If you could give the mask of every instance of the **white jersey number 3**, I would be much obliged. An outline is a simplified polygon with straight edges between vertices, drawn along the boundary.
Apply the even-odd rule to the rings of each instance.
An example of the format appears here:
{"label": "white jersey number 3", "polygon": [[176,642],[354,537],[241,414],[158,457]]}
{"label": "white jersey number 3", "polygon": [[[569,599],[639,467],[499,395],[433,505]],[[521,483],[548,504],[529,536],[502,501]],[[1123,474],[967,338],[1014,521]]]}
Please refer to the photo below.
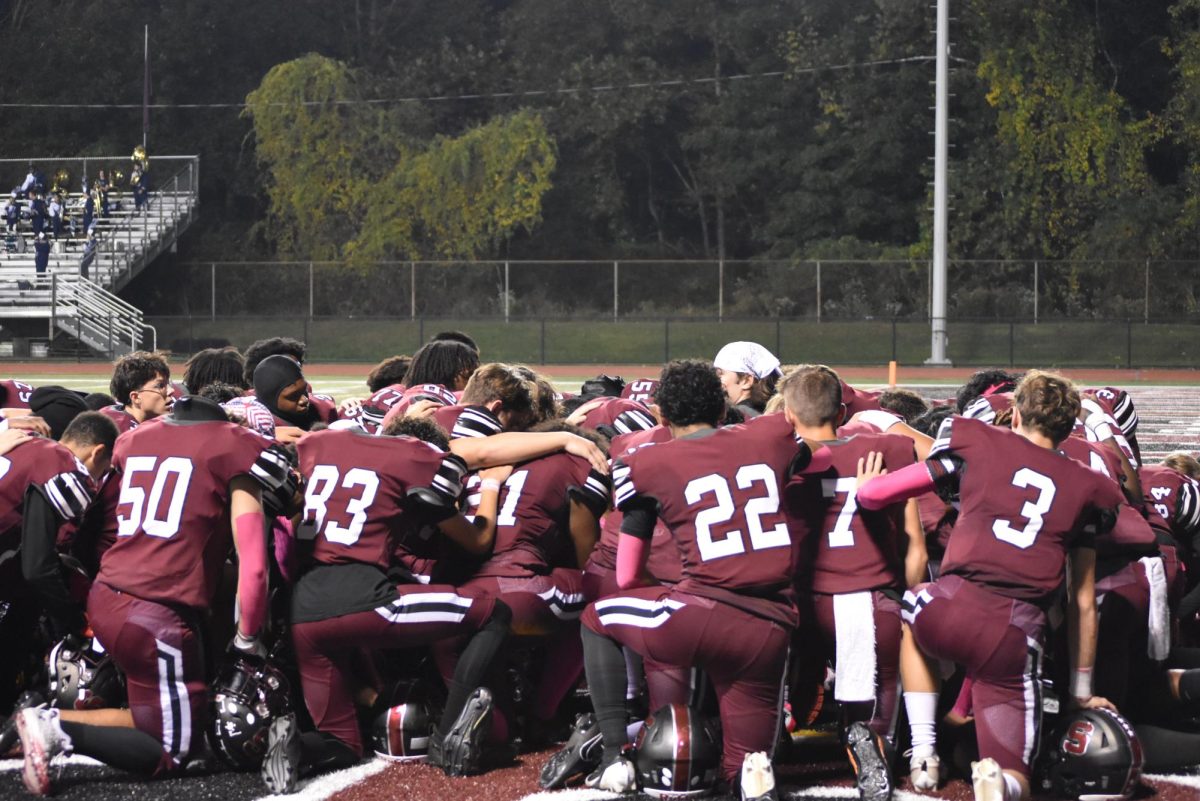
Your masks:
{"label": "white jersey number 3", "polygon": [[1022,489],[1034,488],[1038,491],[1037,497],[1024,503],[1020,513],[1028,522],[1022,529],[1015,529],[1008,520],[998,519],[993,522],[993,534],[1000,540],[1025,550],[1033,545],[1044,523],[1044,515],[1049,512],[1056,493],[1056,487],[1052,479],[1045,475],[1028,468],[1021,468],[1015,472],[1011,481],[1012,486]]}

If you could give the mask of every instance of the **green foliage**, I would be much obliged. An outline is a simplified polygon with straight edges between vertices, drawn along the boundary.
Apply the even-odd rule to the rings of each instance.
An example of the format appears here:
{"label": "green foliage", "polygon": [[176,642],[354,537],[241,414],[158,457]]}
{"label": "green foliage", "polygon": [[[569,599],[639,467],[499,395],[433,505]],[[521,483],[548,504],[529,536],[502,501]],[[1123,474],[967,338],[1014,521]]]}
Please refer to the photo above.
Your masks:
{"label": "green foliage", "polygon": [[391,258],[469,258],[489,255],[516,230],[530,231],[541,218],[542,196],[548,191],[555,164],[555,148],[539,115],[527,111],[496,118],[459,136],[438,136],[429,144],[404,136],[404,118],[394,110],[355,102],[364,99],[358,88],[363,81],[345,63],[312,54],[274,67],[247,99],[246,115],[253,119],[257,156],[262,166],[270,205],[267,234],[282,254],[317,259],[347,259],[361,263]]}

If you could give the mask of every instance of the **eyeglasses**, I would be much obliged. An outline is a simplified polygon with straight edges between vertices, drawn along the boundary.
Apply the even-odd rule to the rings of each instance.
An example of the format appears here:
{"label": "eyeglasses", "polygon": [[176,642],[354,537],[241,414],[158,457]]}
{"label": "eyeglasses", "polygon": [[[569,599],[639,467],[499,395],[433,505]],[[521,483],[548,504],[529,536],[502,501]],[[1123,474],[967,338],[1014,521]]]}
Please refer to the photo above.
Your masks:
{"label": "eyeglasses", "polygon": [[135,391],[142,392],[152,392],[160,395],[165,398],[170,395],[170,391],[168,387],[164,386],[149,386],[140,388]]}

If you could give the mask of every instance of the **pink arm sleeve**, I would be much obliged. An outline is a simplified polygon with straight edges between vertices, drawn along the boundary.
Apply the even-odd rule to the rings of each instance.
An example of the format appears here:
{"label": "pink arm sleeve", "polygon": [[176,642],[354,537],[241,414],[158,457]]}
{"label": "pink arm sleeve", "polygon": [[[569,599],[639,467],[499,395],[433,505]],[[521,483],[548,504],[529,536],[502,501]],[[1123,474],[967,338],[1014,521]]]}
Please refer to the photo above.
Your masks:
{"label": "pink arm sleeve", "polygon": [[647,560],[650,542],[629,534],[621,533],[619,536],[616,563],[616,575],[618,586],[622,589],[630,589],[641,585],[644,566]]}
{"label": "pink arm sleeve", "polygon": [[238,628],[245,637],[253,637],[259,634],[266,618],[267,606],[267,557],[264,533],[264,518],[261,512],[241,514],[235,521],[235,534],[239,564],[238,587],[237,594],[240,617]]}
{"label": "pink arm sleeve", "polygon": [[274,555],[284,581],[290,584],[295,580],[295,569],[294,534],[290,519],[283,517],[276,517],[273,522]]}
{"label": "pink arm sleeve", "polygon": [[858,505],[869,510],[876,510],[935,489],[935,482],[925,462],[916,462],[896,472],[874,478],[859,487],[856,494]]}

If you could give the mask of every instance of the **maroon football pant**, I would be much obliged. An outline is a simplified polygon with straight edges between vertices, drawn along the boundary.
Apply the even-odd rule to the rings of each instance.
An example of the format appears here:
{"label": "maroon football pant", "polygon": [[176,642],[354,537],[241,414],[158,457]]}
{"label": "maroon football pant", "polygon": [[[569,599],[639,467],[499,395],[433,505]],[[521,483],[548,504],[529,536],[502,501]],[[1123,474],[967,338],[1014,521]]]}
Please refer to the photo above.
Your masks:
{"label": "maroon football pant", "polygon": [[[876,696],[868,724],[875,733],[891,741],[898,703],[899,661],[901,634],[900,603],[880,592],[873,592],[876,668]],[[836,631],[833,595],[813,593],[813,601],[816,629],[822,648],[811,647],[811,642],[805,647],[796,649],[797,657],[814,662],[804,674],[823,677],[825,659],[836,658]]]}
{"label": "maroon football pant", "polygon": [[923,653],[960,664],[975,681],[970,694],[976,722],[977,741],[980,757],[996,759],[1002,769],[1029,775],[1032,757],[1036,754],[1041,717],[1041,665],[1044,613],[1034,605],[995,594],[957,576],[943,576],[933,583],[918,585],[904,594],[903,613]]}
{"label": "maroon football pant", "polygon": [[[539,720],[551,719],[564,698],[578,683],[583,671],[582,647],[578,631],[578,620],[587,603],[581,570],[560,568],[545,576],[509,577],[476,577],[458,587],[465,594],[486,596],[502,600],[512,611],[511,635],[542,637],[546,639],[546,659],[540,676],[536,682],[531,713]],[[439,666],[447,679],[453,671],[454,659],[439,653]]]}
{"label": "maroon football pant", "polygon": [[128,701],[136,729],[152,736],[162,744],[163,756],[156,775],[182,769],[192,749],[200,746],[208,712],[203,649],[200,634],[180,613],[162,604],[136,598],[96,581],[88,596],[88,617],[96,638],[108,651],[126,676]]}
{"label": "maroon football pant", "polygon": [[[631,664],[630,670],[635,672],[630,679],[630,684],[635,687],[641,684],[641,674],[644,672],[649,707],[652,712],[670,703],[693,704],[697,696],[702,694],[706,680],[703,674],[684,667],[661,664],[640,655]],[[611,596],[620,594],[621,590],[616,580],[615,571],[589,563],[583,573],[583,584],[586,600],[590,603]]]}
{"label": "maroon football pant", "polygon": [[486,624],[496,603],[488,597],[470,598],[460,594],[451,586],[427,585],[398,587],[396,600],[378,608],[319,621],[294,624],[292,634],[307,708],[318,730],[337,737],[362,756],[363,748],[354,702],[355,687],[353,682],[358,656],[363,650],[381,650],[425,645],[438,640],[472,633]]}
{"label": "maroon football pant", "polygon": [[714,600],[679,592],[659,586],[625,591],[590,605],[580,621],[591,631],[614,640],[651,660],[670,665],[699,667],[708,673],[717,695],[723,731],[723,776],[730,782],[738,781],[745,754],[760,751],[772,753],[778,736],[784,677],[791,631],[784,626]]}

